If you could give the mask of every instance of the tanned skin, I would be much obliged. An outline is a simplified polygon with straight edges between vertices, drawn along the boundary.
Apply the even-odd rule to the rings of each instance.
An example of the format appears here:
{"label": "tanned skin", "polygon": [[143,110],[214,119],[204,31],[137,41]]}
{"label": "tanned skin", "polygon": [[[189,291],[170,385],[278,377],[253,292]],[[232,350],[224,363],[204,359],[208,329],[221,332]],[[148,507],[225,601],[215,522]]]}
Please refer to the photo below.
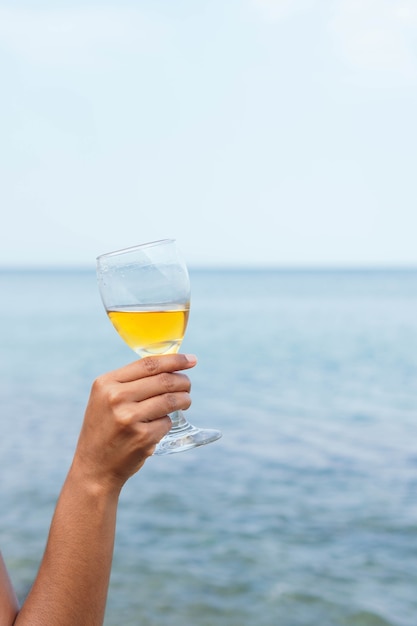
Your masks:
{"label": "tanned skin", "polygon": [[19,606],[3,560],[0,554],[0,626],[102,626],[104,617],[113,552],[118,501],[121,490],[126,481],[141,468],[161,438],[169,431],[171,424],[168,414],[179,409],[186,409],[191,405],[189,377],[182,372],[197,364],[194,356],[181,354],[148,357],[97,378],[93,383],[74,457],[56,506],[45,551],[37,576],[23,606]]}

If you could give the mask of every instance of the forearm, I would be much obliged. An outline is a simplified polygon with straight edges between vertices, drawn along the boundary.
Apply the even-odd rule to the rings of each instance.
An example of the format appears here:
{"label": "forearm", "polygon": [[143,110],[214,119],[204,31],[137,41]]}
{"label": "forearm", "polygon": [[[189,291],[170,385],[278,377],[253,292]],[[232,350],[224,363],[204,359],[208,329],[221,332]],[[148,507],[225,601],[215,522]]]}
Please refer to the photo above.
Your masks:
{"label": "forearm", "polygon": [[13,624],[18,611],[18,606],[17,599],[5,566],[1,552],[0,553],[0,624],[3,625],[8,626]]}
{"label": "forearm", "polygon": [[67,478],[58,501],[52,522],[45,552],[36,580],[15,622],[15,626],[101,626],[103,622],[113,552],[118,493],[96,486],[78,478],[76,470],[72,469]]}
{"label": "forearm", "polygon": [[142,467],[154,450],[155,446],[171,427],[169,412],[190,407],[190,381],[182,371],[194,367],[196,360],[195,356],[174,354],[142,359],[97,378],[93,384],[71,469],[58,500],[43,559],[33,586],[15,620],[17,604],[2,560],[0,570],[0,626],[98,626],[102,626],[104,615],[113,552],[118,498],[124,483]]}

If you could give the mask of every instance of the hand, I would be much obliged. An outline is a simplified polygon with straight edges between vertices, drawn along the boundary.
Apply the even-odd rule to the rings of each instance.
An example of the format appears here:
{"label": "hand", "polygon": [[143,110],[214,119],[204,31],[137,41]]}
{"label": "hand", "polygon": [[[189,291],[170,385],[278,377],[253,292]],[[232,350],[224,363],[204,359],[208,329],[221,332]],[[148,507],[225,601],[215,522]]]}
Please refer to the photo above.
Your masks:
{"label": "hand", "polygon": [[192,355],[175,354],[147,357],[114,371],[98,377],[93,384],[72,467],[76,471],[93,486],[120,490],[127,479],[141,468],[147,458],[152,455],[157,443],[171,429],[171,421],[167,415],[176,410],[188,408],[191,404],[190,391],[191,386],[188,377],[180,372],[194,366],[198,360]]}

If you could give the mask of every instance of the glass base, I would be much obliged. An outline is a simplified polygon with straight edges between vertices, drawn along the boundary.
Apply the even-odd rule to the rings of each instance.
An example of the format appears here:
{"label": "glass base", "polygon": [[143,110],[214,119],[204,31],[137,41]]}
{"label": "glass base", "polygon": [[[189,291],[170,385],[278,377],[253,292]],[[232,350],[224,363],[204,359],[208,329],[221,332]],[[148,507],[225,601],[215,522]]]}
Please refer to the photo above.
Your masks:
{"label": "glass base", "polygon": [[172,428],[170,432],[157,444],[153,456],[169,454],[180,452],[199,446],[208,444],[217,440],[223,435],[220,431],[212,429],[203,429],[197,428],[187,423],[186,426],[178,428]]}

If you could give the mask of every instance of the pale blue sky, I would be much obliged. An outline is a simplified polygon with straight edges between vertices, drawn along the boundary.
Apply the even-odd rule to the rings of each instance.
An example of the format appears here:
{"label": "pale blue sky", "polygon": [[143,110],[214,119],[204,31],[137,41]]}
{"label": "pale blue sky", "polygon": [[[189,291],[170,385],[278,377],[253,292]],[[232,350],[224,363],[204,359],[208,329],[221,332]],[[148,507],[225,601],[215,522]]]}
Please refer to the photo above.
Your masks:
{"label": "pale blue sky", "polygon": [[0,0],[0,208],[0,265],[27,264],[94,264],[95,256],[106,251],[168,236],[177,238],[190,265],[417,265],[417,0],[155,0],[84,2]]}

